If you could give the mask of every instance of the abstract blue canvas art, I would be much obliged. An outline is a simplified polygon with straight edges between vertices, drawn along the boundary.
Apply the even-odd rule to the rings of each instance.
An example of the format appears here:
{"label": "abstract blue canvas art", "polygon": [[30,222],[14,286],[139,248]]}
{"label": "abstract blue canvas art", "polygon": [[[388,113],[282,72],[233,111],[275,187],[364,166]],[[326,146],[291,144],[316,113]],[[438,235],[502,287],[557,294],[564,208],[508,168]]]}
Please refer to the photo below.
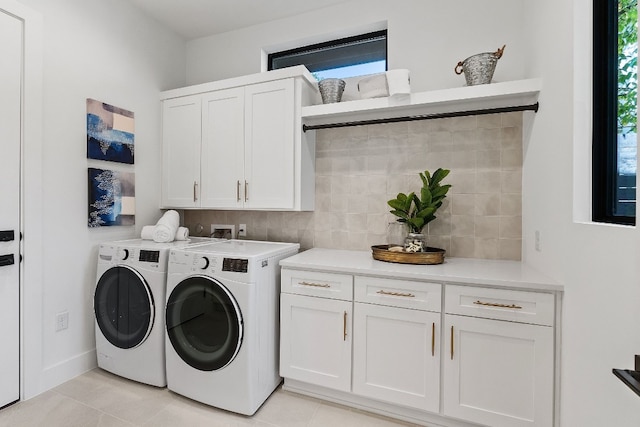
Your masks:
{"label": "abstract blue canvas art", "polygon": [[87,99],[87,158],[131,164],[134,164],[134,113],[93,99]]}
{"label": "abstract blue canvas art", "polygon": [[88,226],[93,227],[127,225],[135,225],[135,173],[123,172],[93,168],[88,168]]}

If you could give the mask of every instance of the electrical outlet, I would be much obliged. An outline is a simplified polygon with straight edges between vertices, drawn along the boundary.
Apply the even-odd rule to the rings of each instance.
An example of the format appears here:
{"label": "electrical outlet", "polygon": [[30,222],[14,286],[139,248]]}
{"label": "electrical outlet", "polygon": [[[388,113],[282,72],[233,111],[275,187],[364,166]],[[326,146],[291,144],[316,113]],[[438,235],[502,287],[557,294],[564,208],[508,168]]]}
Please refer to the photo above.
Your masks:
{"label": "electrical outlet", "polygon": [[535,249],[536,251],[541,252],[540,230],[536,230],[535,233],[535,244],[534,242]]}
{"label": "electrical outlet", "polygon": [[211,224],[211,233],[210,237],[216,238],[220,238],[231,239],[235,238],[235,225],[229,225]]}
{"label": "electrical outlet", "polygon": [[56,316],[56,331],[59,331],[64,330],[68,328],[69,319],[69,315],[68,311],[63,311],[65,312],[58,313]]}
{"label": "electrical outlet", "polygon": [[241,237],[246,237],[247,233],[247,228],[246,224],[240,224],[238,230],[238,236]]}

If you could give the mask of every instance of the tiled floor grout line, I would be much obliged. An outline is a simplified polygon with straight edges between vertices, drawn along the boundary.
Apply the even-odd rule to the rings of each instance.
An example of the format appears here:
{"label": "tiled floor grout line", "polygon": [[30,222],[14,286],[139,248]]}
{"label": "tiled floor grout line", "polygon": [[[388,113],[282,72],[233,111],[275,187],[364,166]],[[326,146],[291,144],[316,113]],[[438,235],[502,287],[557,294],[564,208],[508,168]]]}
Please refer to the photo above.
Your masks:
{"label": "tiled floor grout line", "polygon": [[54,390],[54,392],[65,399],[69,399],[83,406],[99,412],[100,413],[116,419],[132,426],[141,426],[131,422],[127,420],[121,418],[113,414],[107,412],[99,408],[90,405],[77,399],[62,393],[58,391]]}

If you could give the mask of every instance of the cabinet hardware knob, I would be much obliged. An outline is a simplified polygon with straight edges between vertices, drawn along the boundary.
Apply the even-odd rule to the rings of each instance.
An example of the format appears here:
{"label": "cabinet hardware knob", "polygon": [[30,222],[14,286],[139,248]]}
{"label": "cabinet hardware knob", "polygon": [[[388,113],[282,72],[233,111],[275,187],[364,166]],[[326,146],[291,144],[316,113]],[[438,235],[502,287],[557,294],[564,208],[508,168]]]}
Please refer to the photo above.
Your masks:
{"label": "cabinet hardware knob", "polygon": [[407,293],[393,292],[382,290],[380,290],[376,292],[376,293],[384,295],[395,296],[404,297],[408,297],[413,298],[416,296],[415,295],[411,293]]}
{"label": "cabinet hardware knob", "polygon": [[346,341],[347,333],[347,313],[348,312],[344,311],[343,320],[343,341]]}
{"label": "cabinet hardware knob", "polygon": [[299,285],[315,287],[328,288],[332,287],[328,284],[323,284],[308,282],[299,282]]}
{"label": "cabinet hardware knob", "polygon": [[193,190],[193,200],[195,203],[198,199],[197,198],[197,185],[198,185],[196,181],[194,181]]}
{"label": "cabinet hardware knob", "polygon": [[240,198],[240,182],[241,181],[237,180],[237,189],[236,187],[237,193],[237,201],[238,203],[241,199]]}
{"label": "cabinet hardware knob", "polygon": [[244,194],[245,192],[244,196],[245,202],[248,201],[248,183],[245,179]]}
{"label": "cabinet hardware knob", "polygon": [[473,302],[473,304],[485,306],[496,307],[504,308],[517,309],[521,309],[524,307],[514,304],[509,304],[511,305],[497,303],[485,302],[478,300]]}

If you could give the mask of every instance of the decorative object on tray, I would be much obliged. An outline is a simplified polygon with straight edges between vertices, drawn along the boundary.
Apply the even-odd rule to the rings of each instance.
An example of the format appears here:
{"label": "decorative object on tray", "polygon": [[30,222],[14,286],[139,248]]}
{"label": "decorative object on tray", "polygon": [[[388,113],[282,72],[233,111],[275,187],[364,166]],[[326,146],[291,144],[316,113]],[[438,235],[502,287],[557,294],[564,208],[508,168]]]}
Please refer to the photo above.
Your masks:
{"label": "decorative object on tray", "polygon": [[335,78],[326,78],[318,82],[318,85],[322,100],[323,104],[334,103],[340,102],[346,85],[346,83],[344,80]]}
{"label": "decorative object on tray", "polygon": [[503,45],[503,47],[494,52],[487,52],[474,55],[469,57],[463,61],[458,62],[458,63],[454,69],[455,73],[459,75],[463,72],[468,86],[491,83],[497,62],[502,56],[506,45]]}
{"label": "decorative object on tray", "polygon": [[405,224],[408,228],[409,234],[405,241],[404,248],[404,252],[425,252],[427,248],[426,238],[422,232],[423,228],[430,222],[436,219],[435,213],[442,205],[444,199],[451,185],[441,185],[441,181],[450,173],[450,170],[439,168],[431,175],[428,170],[419,173],[421,179],[423,183],[419,197],[413,192],[407,194],[399,193],[396,198],[388,201],[388,205],[393,208],[390,212],[398,217],[397,222]]}
{"label": "decorative object on tray", "polygon": [[386,245],[376,245],[371,247],[373,258],[381,261],[408,264],[420,264],[427,265],[442,264],[444,260],[445,249],[430,247],[426,247],[424,252],[407,253],[402,246]]}

